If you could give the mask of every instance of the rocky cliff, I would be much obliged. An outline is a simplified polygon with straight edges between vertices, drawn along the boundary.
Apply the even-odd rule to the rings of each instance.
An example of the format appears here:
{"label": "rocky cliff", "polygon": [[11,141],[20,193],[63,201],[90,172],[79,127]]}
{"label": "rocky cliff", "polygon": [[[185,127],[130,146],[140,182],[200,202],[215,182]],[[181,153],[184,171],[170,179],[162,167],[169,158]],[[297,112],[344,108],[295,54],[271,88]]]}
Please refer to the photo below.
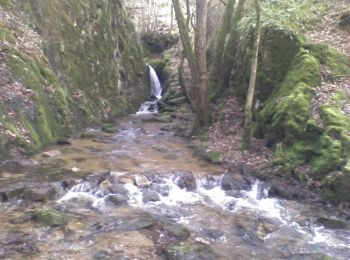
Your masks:
{"label": "rocky cliff", "polygon": [[147,91],[144,85],[146,77],[143,61],[143,52],[132,24],[129,20],[120,1],[104,0],[42,0],[22,1],[0,0],[0,76],[1,80],[0,103],[0,150],[2,158],[34,151],[84,126],[135,110],[138,104],[146,95]]}

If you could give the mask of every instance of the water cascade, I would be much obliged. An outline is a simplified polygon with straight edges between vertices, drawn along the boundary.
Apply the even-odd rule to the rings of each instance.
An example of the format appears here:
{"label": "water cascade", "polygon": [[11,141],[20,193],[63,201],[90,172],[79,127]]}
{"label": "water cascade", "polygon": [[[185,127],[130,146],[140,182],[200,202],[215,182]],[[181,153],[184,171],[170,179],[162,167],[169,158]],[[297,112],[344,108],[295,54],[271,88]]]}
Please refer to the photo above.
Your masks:
{"label": "water cascade", "polygon": [[147,64],[147,65],[149,68],[150,73],[151,91],[151,97],[156,97],[158,100],[161,99],[162,89],[160,82],[155,70],[154,69],[151,65]]}
{"label": "water cascade", "polygon": [[158,106],[157,101],[161,99],[162,89],[161,84],[155,70],[154,69],[151,65],[147,64],[148,68],[149,66],[150,75],[151,93],[151,97],[156,99],[151,101],[147,101],[141,104],[140,108],[137,114],[145,114],[154,113],[158,112]]}

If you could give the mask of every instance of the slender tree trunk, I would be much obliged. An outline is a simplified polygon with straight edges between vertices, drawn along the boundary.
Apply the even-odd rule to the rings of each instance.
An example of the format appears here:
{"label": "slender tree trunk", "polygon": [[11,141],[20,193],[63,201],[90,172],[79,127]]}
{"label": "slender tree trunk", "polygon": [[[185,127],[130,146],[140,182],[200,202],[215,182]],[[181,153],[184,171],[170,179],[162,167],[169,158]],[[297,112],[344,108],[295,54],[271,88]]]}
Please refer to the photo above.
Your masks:
{"label": "slender tree trunk", "polygon": [[185,19],[180,2],[179,0],[172,0],[172,1],[174,8],[175,14],[179,29],[180,35],[184,50],[184,54],[185,54],[187,60],[188,60],[191,72],[194,72],[195,70],[196,65],[194,52],[191,39],[186,24]]}
{"label": "slender tree trunk", "polygon": [[220,28],[218,32],[217,39],[216,38],[215,51],[213,61],[211,68],[208,89],[209,87],[209,92],[213,92],[213,95],[215,95],[215,88],[219,82],[220,74],[222,67],[222,63],[225,46],[226,37],[230,30],[231,22],[234,10],[235,0],[228,0],[227,5],[226,3],[225,11]]}
{"label": "slender tree trunk", "polygon": [[220,80],[218,86],[217,84],[218,89],[217,89],[216,93],[220,94],[223,90],[224,89],[228,87],[229,80],[232,68],[233,68],[234,62],[234,56],[238,41],[238,29],[237,31],[238,22],[241,20],[244,7],[246,0],[239,0],[237,6],[236,10],[234,13],[233,20],[232,18],[231,28],[227,45],[224,51],[223,60],[221,66]]}
{"label": "slender tree trunk", "polygon": [[261,33],[261,13],[259,0],[254,0],[254,2],[256,13],[256,21],[255,36],[255,40],[253,50],[252,62],[251,69],[250,80],[248,90],[246,103],[245,108],[245,120],[244,122],[245,134],[248,135],[246,141],[248,146],[249,146],[251,134],[251,129],[253,117],[253,111],[252,113],[256,81],[258,62],[258,58],[259,48]]}
{"label": "slender tree trunk", "polygon": [[196,16],[195,39],[196,69],[194,75],[196,102],[197,118],[196,127],[204,127],[208,126],[208,113],[207,80],[207,74],[206,49],[206,28],[207,6],[207,0],[196,0]]}
{"label": "slender tree trunk", "polygon": [[191,14],[190,1],[188,0],[185,1],[186,5],[186,25],[189,32],[190,30],[190,24],[192,16]]}
{"label": "slender tree trunk", "polygon": [[173,9],[173,4],[170,5],[171,11],[171,19],[170,17],[171,21],[170,21],[169,36],[172,32],[173,30],[173,24],[174,10],[173,11],[174,7]]}

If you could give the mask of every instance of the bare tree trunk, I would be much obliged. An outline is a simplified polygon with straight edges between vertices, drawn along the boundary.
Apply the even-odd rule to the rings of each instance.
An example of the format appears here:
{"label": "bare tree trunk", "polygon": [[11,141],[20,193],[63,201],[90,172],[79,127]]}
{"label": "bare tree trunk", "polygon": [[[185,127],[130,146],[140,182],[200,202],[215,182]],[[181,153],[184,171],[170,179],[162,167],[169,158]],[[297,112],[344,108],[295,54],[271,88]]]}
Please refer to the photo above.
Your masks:
{"label": "bare tree trunk", "polygon": [[236,10],[233,17],[231,24],[231,28],[227,45],[224,52],[223,59],[221,67],[220,80],[218,86],[217,84],[218,90],[215,92],[219,94],[223,91],[223,89],[228,87],[229,80],[232,68],[233,68],[234,62],[234,56],[235,50],[237,46],[238,40],[238,29],[237,31],[238,22],[241,20],[244,7],[246,0],[239,0],[237,6]]}
{"label": "bare tree trunk", "polygon": [[171,19],[170,17],[171,21],[170,22],[169,35],[172,33],[173,29],[173,20],[174,12],[173,8],[174,10],[173,5],[172,3],[170,9],[171,7]]}
{"label": "bare tree trunk", "polygon": [[195,82],[194,89],[195,87],[196,103],[196,110],[197,118],[196,127],[204,127],[208,126],[208,113],[207,80],[207,75],[206,50],[206,28],[207,6],[207,0],[196,0],[196,16],[195,39],[196,69],[194,74]]}
{"label": "bare tree trunk", "polygon": [[210,92],[213,92],[213,96],[215,96],[216,87],[219,81],[221,69],[222,69],[222,64],[226,38],[230,30],[231,22],[234,10],[235,0],[228,0],[227,5],[226,3],[225,11],[220,28],[218,32],[217,39],[216,38],[215,51],[213,61],[211,68],[208,87]]}
{"label": "bare tree trunk", "polygon": [[245,108],[245,117],[244,126],[245,130],[246,138],[246,143],[249,147],[251,134],[251,129],[253,117],[253,112],[252,112],[254,96],[255,91],[256,81],[258,62],[258,58],[259,48],[261,33],[261,13],[259,0],[254,0],[254,2],[256,13],[256,22],[255,35],[255,39],[253,51],[251,70],[249,86],[248,90],[246,103]]}
{"label": "bare tree trunk", "polygon": [[191,12],[190,4],[189,0],[187,0],[185,1],[186,5],[186,25],[188,30],[190,31],[190,22],[192,17]]}
{"label": "bare tree trunk", "polygon": [[181,5],[179,0],[172,0],[172,1],[174,8],[175,14],[179,29],[180,35],[184,50],[184,53],[189,64],[192,74],[195,70],[196,65],[194,52],[191,40],[189,33],[188,28],[186,24],[184,16]]}

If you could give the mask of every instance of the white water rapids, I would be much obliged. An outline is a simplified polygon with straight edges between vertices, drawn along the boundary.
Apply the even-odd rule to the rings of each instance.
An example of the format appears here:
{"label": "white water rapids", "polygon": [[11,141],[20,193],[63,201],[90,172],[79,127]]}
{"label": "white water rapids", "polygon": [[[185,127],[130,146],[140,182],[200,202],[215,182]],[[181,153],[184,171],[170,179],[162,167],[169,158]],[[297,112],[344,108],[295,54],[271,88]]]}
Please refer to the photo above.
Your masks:
{"label": "white water rapids", "polygon": [[[153,189],[152,185],[147,188],[142,188],[130,183],[124,184],[127,194],[127,202],[129,206],[142,209],[161,218],[168,218],[178,223],[182,223],[195,232],[205,237],[209,242],[223,244],[227,244],[232,238],[232,231],[226,228],[219,237],[212,239],[201,233],[212,220],[218,222],[220,218],[233,220],[240,219],[250,215],[255,216],[251,219],[243,220],[249,224],[258,219],[271,223],[274,227],[268,232],[261,235],[261,240],[266,244],[281,245],[285,242],[278,237],[289,232],[302,241],[304,247],[317,252],[320,248],[330,254],[335,250],[350,250],[350,237],[348,232],[338,237],[334,231],[310,222],[299,222],[295,221],[302,212],[301,206],[278,199],[268,197],[268,190],[262,182],[256,180],[249,190],[239,190],[236,196],[231,196],[221,188],[222,176],[216,176],[209,186],[207,178],[197,179],[197,189],[190,191],[178,187],[175,175],[163,179],[162,183],[157,183],[157,189]],[[108,209],[107,197],[111,194],[105,194],[103,190],[91,188],[84,182],[72,188],[59,202],[68,204],[70,200],[90,200],[93,206],[102,211]],[[151,190],[157,192],[159,196],[159,201],[144,203],[144,190]],[[218,227],[224,227],[219,223],[214,224]],[[159,189],[165,191],[159,193]]]}

